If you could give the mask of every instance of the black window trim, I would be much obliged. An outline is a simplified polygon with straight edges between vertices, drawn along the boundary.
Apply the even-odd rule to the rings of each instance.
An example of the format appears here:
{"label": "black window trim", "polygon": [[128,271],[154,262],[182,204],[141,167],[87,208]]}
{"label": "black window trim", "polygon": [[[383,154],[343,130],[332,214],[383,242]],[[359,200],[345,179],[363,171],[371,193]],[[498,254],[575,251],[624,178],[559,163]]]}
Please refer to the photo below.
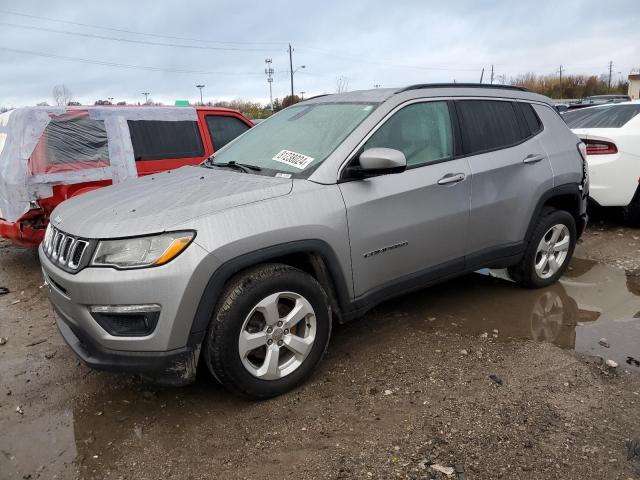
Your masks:
{"label": "black window trim", "polygon": [[[540,122],[541,128],[538,132],[516,142],[511,144],[499,146],[499,147],[468,153],[464,153],[464,148],[460,149],[461,154],[454,158],[464,158],[493,152],[515,147],[520,145],[534,138],[542,133],[545,129],[544,123],[540,118],[534,107],[534,111]],[[502,101],[511,102],[512,104],[519,103],[525,103],[530,104],[533,108],[533,103],[525,100],[519,99],[488,97],[466,97],[462,98],[456,98],[452,99],[453,104],[456,114],[457,130],[459,134],[461,147],[462,146],[461,123],[460,114],[457,108],[457,102],[462,101],[471,100]],[[516,117],[519,118],[518,112],[519,110],[514,108],[516,113]]]}
{"label": "black window trim", "polygon": [[[231,117],[236,119],[242,123],[247,126],[247,130],[251,129],[256,125],[251,122],[249,123],[244,119],[237,116],[231,113],[224,112],[226,113],[205,112],[204,121],[209,138],[211,142],[214,152],[216,152],[220,149],[215,145],[215,141],[212,134],[207,121],[207,117]],[[226,143],[231,143],[234,139]],[[219,148],[225,148],[224,147]]]}
{"label": "black window trim", "polygon": [[[202,132],[200,130],[200,124],[199,120],[195,120],[197,134],[201,153],[198,155],[184,156],[186,155],[177,153],[171,154],[166,154],[161,156],[155,155],[147,155],[135,156],[135,147],[132,145],[134,152],[134,160],[136,163],[140,161],[157,161],[181,159],[206,157],[206,152],[202,136]],[[131,137],[130,126],[128,122],[133,121],[166,121],[164,120],[132,120],[127,120],[129,132]],[[173,122],[173,120],[171,121],[167,120],[167,122]]]}

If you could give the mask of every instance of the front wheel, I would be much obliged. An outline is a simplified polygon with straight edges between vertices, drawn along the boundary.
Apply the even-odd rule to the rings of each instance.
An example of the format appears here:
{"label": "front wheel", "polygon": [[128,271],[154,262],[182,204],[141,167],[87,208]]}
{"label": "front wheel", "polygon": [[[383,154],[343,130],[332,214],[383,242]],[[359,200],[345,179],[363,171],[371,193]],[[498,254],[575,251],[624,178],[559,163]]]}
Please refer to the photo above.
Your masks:
{"label": "front wheel", "polygon": [[532,288],[539,288],[547,286],[557,281],[567,268],[576,244],[576,228],[575,221],[572,215],[565,211],[545,208],[534,229],[522,259],[518,264],[509,268],[509,275],[520,285]]}
{"label": "front wheel", "polygon": [[318,282],[310,275],[298,269],[283,264],[266,264],[240,274],[231,280],[212,319],[205,343],[204,357],[211,373],[229,390],[242,396],[255,399],[264,399],[281,394],[293,388],[311,373],[325,352],[331,332],[331,318],[327,296]]}

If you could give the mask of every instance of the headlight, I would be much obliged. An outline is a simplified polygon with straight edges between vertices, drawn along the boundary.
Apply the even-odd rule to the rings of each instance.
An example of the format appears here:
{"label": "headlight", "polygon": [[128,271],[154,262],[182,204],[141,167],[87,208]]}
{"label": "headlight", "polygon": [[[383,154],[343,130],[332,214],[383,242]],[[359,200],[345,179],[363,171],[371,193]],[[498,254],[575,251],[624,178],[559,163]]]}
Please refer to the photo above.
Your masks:
{"label": "headlight", "polygon": [[195,236],[195,231],[180,231],[140,237],[136,237],[114,240],[104,240],[99,242],[90,266],[111,266],[125,269],[157,266],[166,264],[179,255],[191,242]]}

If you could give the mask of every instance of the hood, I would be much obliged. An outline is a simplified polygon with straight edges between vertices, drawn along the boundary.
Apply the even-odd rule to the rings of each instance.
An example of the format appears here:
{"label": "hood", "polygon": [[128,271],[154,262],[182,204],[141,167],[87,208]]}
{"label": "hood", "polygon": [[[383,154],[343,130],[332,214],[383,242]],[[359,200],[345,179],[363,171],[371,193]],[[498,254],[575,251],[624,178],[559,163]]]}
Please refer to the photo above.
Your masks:
{"label": "hood", "polygon": [[109,238],[158,233],[197,217],[246,204],[288,194],[292,188],[292,179],[269,177],[220,169],[211,169],[195,166],[189,166],[175,170],[147,176],[89,192],[65,201],[55,209],[50,218],[53,225],[68,233],[88,238]]}

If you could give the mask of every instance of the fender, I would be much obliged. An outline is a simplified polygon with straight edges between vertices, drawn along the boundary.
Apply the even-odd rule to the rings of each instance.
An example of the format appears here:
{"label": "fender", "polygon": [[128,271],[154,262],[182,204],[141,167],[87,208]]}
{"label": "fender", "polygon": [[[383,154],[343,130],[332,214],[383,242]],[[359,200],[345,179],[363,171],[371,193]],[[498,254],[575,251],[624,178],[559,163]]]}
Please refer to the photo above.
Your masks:
{"label": "fender", "polygon": [[341,270],[340,264],[334,251],[327,243],[321,240],[309,239],[289,242],[268,247],[251,252],[243,254],[224,263],[214,272],[208,282],[202,297],[198,305],[190,332],[187,346],[191,347],[201,344],[204,339],[208,326],[220,297],[228,280],[239,271],[252,266],[268,262],[283,256],[299,253],[315,254],[320,256],[325,262],[337,300],[339,308],[343,311],[348,310],[351,300],[348,295],[347,283]]}
{"label": "fender", "polygon": [[574,211],[578,216],[576,224],[579,238],[583,231],[587,222],[586,206],[587,202],[578,184],[571,183],[553,187],[545,192],[539,199],[537,203],[534,211],[530,219],[524,241],[528,242],[536,223],[545,204],[554,197],[561,196],[573,196],[575,201]]}

